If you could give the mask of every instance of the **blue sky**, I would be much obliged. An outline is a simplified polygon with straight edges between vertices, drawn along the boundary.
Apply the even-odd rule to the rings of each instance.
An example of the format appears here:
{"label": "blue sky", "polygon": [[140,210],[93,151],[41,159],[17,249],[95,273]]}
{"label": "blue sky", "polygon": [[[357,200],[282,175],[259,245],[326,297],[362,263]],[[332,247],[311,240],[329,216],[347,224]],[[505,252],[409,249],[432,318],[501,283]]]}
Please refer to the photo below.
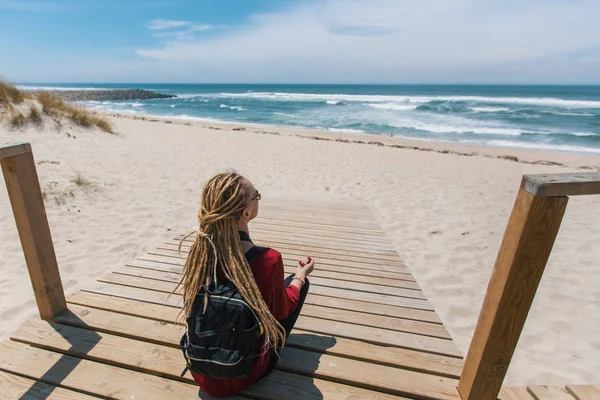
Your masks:
{"label": "blue sky", "polygon": [[214,82],[427,83],[600,83],[600,0],[220,0],[0,0],[0,75],[17,82]]}

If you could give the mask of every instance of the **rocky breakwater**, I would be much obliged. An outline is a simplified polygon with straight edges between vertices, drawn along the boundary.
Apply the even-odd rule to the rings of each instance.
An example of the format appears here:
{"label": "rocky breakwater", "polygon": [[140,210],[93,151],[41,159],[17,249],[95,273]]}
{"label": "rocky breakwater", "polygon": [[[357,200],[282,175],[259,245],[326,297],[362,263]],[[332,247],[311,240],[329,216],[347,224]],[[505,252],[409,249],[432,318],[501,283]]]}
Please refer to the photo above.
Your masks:
{"label": "rocky breakwater", "polygon": [[120,101],[137,100],[160,99],[173,98],[177,96],[173,95],[169,95],[140,89],[108,89],[106,90],[78,90],[56,91],[52,93],[67,101]]}

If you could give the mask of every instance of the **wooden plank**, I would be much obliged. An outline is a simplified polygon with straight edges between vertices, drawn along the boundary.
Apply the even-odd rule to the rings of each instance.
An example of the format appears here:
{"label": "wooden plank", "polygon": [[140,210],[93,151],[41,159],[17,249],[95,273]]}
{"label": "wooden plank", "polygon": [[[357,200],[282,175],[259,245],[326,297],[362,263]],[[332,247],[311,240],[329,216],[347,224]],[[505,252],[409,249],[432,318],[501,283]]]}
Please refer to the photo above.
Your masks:
{"label": "wooden plank", "polygon": [[[311,273],[310,277],[318,277],[332,279],[338,281],[346,281],[358,283],[364,283],[381,286],[420,290],[419,286],[415,281],[399,279],[383,278],[373,276],[343,273],[320,268],[315,270]],[[130,274],[148,274],[143,276],[150,277],[154,276],[158,279],[170,281],[179,281],[182,267],[172,265],[140,260],[127,263],[125,268],[128,269]],[[297,267],[284,266],[284,273],[291,274],[296,272]],[[166,274],[162,278],[160,274]]]}
{"label": "wooden plank", "polygon": [[[398,280],[415,282],[414,277],[408,273],[370,270],[367,270],[358,268],[332,265],[330,265],[319,262],[318,270],[335,272],[360,277],[368,276],[385,278],[393,281]],[[128,263],[125,265],[137,266],[141,266],[140,263],[145,263],[149,262],[153,264],[153,267],[165,268],[157,264],[169,265],[177,268],[169,271],[181,271],[181,268],[184,264],[185,259],[177,259],[172,257],[153,254],[146,254],[140,256],[135,260]],[[298,262],[291,262],[286,256],[283,260],[285,265],[283,266],[295,268]]]}
{"label": "wooden plank", "polygon": [[302,315],[328,320],[344,322],[351,322],[356,325],[378,328],[421,335],[434,337],[451,340],[452,338],[443,325],[429,323],[423,322],[361,313],[352,311],[335,309],[308,304],[302,308]]}
{"label": "wooden plank", "polygon": [[[310,293],[325,296],[356,300],[370,303],[412,308],[433,311],[433,307],[427,300],[413,297],[404,297],[384,295],[367,292],[361,292],[352,290],[321,286],[315,284],[310,287]],[[177,285],[173,283],[117,274],[109,274],[97,280],[101,282],[133,287],[150,289],[166,293],[172,293]]]}
{"label": "wooden plank", "polygon": [[[185,366],[181,350],[117,336],[58,324],[51,324],[41,321],[36,321],[26,325],[14,336],[15,340],[42,348],[130,369],[145,373],[180,380],[180,374]],[[334,387],[340,393],[351,396],[357,392],[368,398],[398,398],[389,395],[378,396],[376,392],[361,389],[354,387],[348,387],[335,383],[318,382],[317,387],[328,387],[330,392]],[[256,387],[251,391],[260,398],[278,399],[283,398],[291,398],[293,393],[287,388],[281,393],[282,398],[270,385],[266,388]],[[268,378],[277,382],[282,386],[282,380],[288,382],[298,380],[306,387],[308,382],[300,377],[283,372],[276,372]],[[182,379],[193,384],[192,376],[188,371]]]}
{"label": "wooden plank", "polygon": [[[180,349],[143,341],[82,328],[39,320],[31,320],[10,336],[11,340],[27,344],[45,349],[95,361],[107,363],[118,367],[122,367],[149,374],[171,378],[178,378],[186,366],[182,353]],[[188,370],[187,375],[192,378]]]}
{"label": "wooden plank", "polygon": [[545,174],[525,175],[522,182],[522,188],[529,193],[536,196],[561,196],[584,195],[595,195],[600,194],[600,172],[578,172],[576,173]]}
{"label": "wooden plank", "polygon": [[[260,217],[251,221],[250,227],[259,226],[265,228],[276,226],[276,227],[283,226],[288,228],[292,228],[306,230],[310,230],[315,228],[314,224],[304,222],[284,221],[263,217],[263,211],[261,208]],[[384,231],[379,228],[369,228],[346,226],[328,226],[319,224],[318,228],[325,231],[335,230],[338,232],[373,236],[378,237],[387,237]]]}
{"label": "wooden plank", "polygon": [[258,240],[263,241],[274,241],[292,243],[300,243],[317,247],[321,247],[337,249],[345,249],[367,253],[381,254],[391,256],[397,256],[397,252],[390,242],[379,242],[365,241],[359,236],[352,238],[340,238],[332,235],[339,234],[334,232],[328,237],[323,237],[315,234],[309,231],[305,232],[296,231],[287,233],[283,232],[275,232],[271,230],[264,230],[252,229],[251,234],[254,241]]}
{"label": "wooden plank", "polygon": [[[281,359],[278,364],[277,368],[285,371],[343,383],[372,390],[381,391],[397,395],[406,395],[417,394],[422,397],[440,399],[456,399],[456,380],[383,366],[363,362],[330,355],[289,348],[284,348]],[[142,344],[137,345],[133,351],[126,345],[108,344],[100,348],[99,344],[103,338],[112,339],[110,335],[103,335],[100,339],[95,338],[95,344],[91,349],[86,351],[95,355],[113,351],[111,357],[103,357],[103,362],[108,358],[117,357],[120,352],[114,348],[133,352],[137,364],[140,360],[139,354],[148,354],[150,358],[157,350],[152,348],[141,349]],[[119,328],[109,333],[120,335],[122,329],[129,332],[139,326],[139,318],[116,314],[107,318],[112,321],[117,320],[120,316]],[[89,313],[78,313],[72,317],[71,322],[84,326],[95,327],[95,324],[89,324],[89,316],[96,314],[97,310],[84,309]],[[59,343],[70,351],[77,346],[76,340],[71,338]],[[149,336],[157,336],[158,332],[150,332],[137,328],[139,333],[138,339],[145,339]],[[37,341],[39,346],[43,344],[40,340],[50,340],[34,336],[26,339],[32,343]],[[179,351],[176,347],[179,342],[179,335],[171,340],[172,349]],[[166,357],[167,349],[160,349],[159,354]],[[83,349],[90,349],[90,344],[82,343]],[[99,346],[99,352],[94,352],[95,346]],[[126,363],[130,365],[132,359]],[[63,335],[57,334],[55,338]]]}
{"label": "wooden plank", "polygon": [[343,383],[355,385],[360,382],[361,387],[406,396],[410,398],[420,398],[442,400],[460,400],[456,388],[456,380],[430,375],[352,360],[352,362],[344,358],[303,351],[298,349],[284,348],[282,352],[282,358],[278,366],[281,370],[308,375],[314,371],[314,376],[323,379],[330,379]]}
{"label": "wooden plank", "polygon": [[[371,270],[404,273],[408,272],[405,266],[384,260],[366,262],[353,256],[340,256],[334,255],[328,256],[324,255],[316,256],[312,256],[323,264],[351,267],[363,270]],[[151,249],[148,253],[173,257],[183,261],[187,258],[189,248],[182,248],[180,252],[177,245],[164,244],[166,245],[159,245],[157,249]],[[290,263],[297,263],[297,260],[304,258],[311,253],[300,251],[279,250],[283,258]]]}
{"label": "wooden plank", "polygon": [[[128,400],[135,399],[162,400],[166,398],[183,399],[199,399],[198,386],[186,383],[129,370],[45,350],[14,342],[2,342],[0,346],[0,369],[65,388],[100,397]],[[203,394],[199,398],[208,400],[212,398]],[[237,396],[237,400],[243,399]]]}
{"label": "wooden plank", "polygon": [[[380,346],[345,338],[338,337],[334,339],[329,335],[314,333],[295,328],[285,345],[307,350],[321,352],[364,361],[449,377],[458,378],[462,369],[462,360],[456,358],[430,354],[407,349]],[[154,319],[170,323],[176,323],[179,310],[172,307],[100,294],[84,292],[77,292],[66,299],[71,303],[146,318]]]}
{"label": "wooden plank", "polygon": [[[298,329],[365,341],[373,344],[410,349],[430,353],[460,358],[461,354],[452,341],[400,332],[386,330],[377,328],[357,326],[353,324],[336,321],[324,321],[314,318],[301,315],[295,325]],[[137,338],[164,345],[177,347],[183,331],[183,327],[161,322],[108,312],[101,310],[71,305],[68,310],[57,316],[57,322],[78,326],[82,321],[97,330]]]}
{"label": "wooden plank", "polygon": [[377,236],[360,233],[341,232],[337,229],[330,229],[324,230],[319,228],[319,225],[315,225],[314,228],[301,229],[296,227],[289,228],[284,225],[277,225],[271,224],[267,226],[254,224],[252,230],[253,235],[262,237],[273,236],[295,237],[294,236],[307,238],[316,242],[328,242],[330,241],[344,243],[348,242],[393,248],[391,241],[384,235]]}
{"label": "wooden plank", "polygon": [[6,399],[33,400],[37,399],[52,400],[87,400],[98,399],[94,397],[61,388],[38,381],[30,379],[4,372],[0,372],[0,394]]}
{"label": "wooden plank", "polygon": [[590,385],[567,385],[566,387],[567,391],[571,394],[578,400],[600,400],[600,386]]}
{"label": "wooden plank", "polygon": [[356,300],[376,304],[418,309],[423,310],[434,311],[433,307],[427,300],[414,298],[389,296],[343,289],[313,285],[311,285],[310,292],[314,294],[331,297],[352,300]]}
{"label": "wooden plank", "polygon": [[[295,325],[300,329],[346,337],[353,339],[359,339],[370,343],[407,348],[433,353],[458,357],[463,357],[452,341],[435,337],[423,336],[398,330],[394,331],[387,329],[358,325],[340,321],[326,320],[312,317],[302,314]],[[132,287],[125,289],[122,294],[127,298],[144,301],[152,301],[152,292],[146,289]],[[161,297],[157,297],[155,301],[161,305],[164,298],[168,305],[177,305],[181,303],[179,295],[173,295],[168,298],[166,293]],[[115,288],[108,287],[104,292],[100,287],[93,290],[97,293],[115,294]],[[421,326],[412,326],[407,320],[403,330],[418,331]],[[440,331],[432,329],[422,329],[426,333],[440,333]]]}
{"label": "wooden plank", "polygon": [[110,294],[79,291],[66,298],[68,303],[78,305],[101,309],[101,310],[112,311],[124,314],[141,317],[161,322],[176,324],[180,309],[175,307],[125,298],[108,295]]}
{"label": "wooden plank", "polygon": [[0,145],[0,161],[4,161],[3,159],[20,155],[22,154],[31,153],[31,145],[28,143],[5,143]]}
{"label": "wooden plank", "polygon": [[365,229],[355,226],[349,226],[342,224],[335,226],[327,226],[319,224],[314,224],[290,221],[263,220],[262,215],[264,210],[261,209],[256,219],[252,220],[249,225],[252,232],[257,231],[272,231],[289,233],[290,232],[300,232],[304,233],[313,232],[316,234],[330,236],[337,238],[343,238],[347,237],[354,238],[362,238],[377,241],[390,242],[389,238],[387,237],[382,229]]}
{"label": "wooden plank", "polygon": [[[354,311],[369,314],[386,316],[442,324],[436,313],[432,311],[370,303],[349,299],[343,299],[313,294],[311,289],[304,303],[337,309]],[[120,297],[140,300],[157,304],[162,304],[174,307],[181,307],[182,300],[180,295],[170,295],[165,292],[159,292],[149,289],[118,285],[107,284],[97,286],[92,289],[84,290],[88,292],[102,293]]]}
{"label": "wooden plank", "polygon": [[374,249],[386,253],[394,254],[395,250],[389,240],[384,241],[365,238],[358,236],[341,236],[334,231],[327,235],[315,233],[308,231],[289,230],[291,232],[278,232],[270,230],[253,228],[251,236],[265,240],[270,239],[277,239],[284,236],[287,240],[301,241],[307,243],[317,244],[321,243],[343,247],[353,247],[359,249]]}
{"label": "wooden plank", "polygon": [[324,321],[320,319],[301,315],[298,320],[296,325],[299,329],[353,339],[384,346],[391,346],[409,349],[435,354],[461,358],[462,355],[454,343],[450,340],[443,339],[396,331],[391,331],[378,328],[357,325],[352,323],[337,321]]}
{"label": "wooden plank", "polygon": [[58,313],[66,308],[66,303],[49,227],[34,160],[32,153],[29,152],[3,159],[2,167],[12,208],[38,308],[39,313],[42,319],[50,320]]}
{"label": "wooden plank", "polygon": [[354,386],[350,386],[334,382],[286,372],[275,370],[266,378],[255,383],[244,392],[244,395],[262,400],[321,400],[325,399],[338,400],[347,400],[351,399],[362,400],[409,400],[404,397],[364,389]]}
{"label": "wooden plank", "polygon": [[[365,282],[357,282],[346,280],[341,280],[321,277],[311,274],[309,278],[311,283],[315,285],[330,287],[336,287],[370,293],[383,294],[393,296],[408,297],[412,298],[425,299],[424,294],[410,282],[405,286],[413,286],[411,288],[387,286],[372,284]],[[149,279],[159,280],[164,282],[179,283],[181,279],[180,273],[158,271],[127,266],[119,269],[113,272],[119,274]],[[294,273],[296,269],[284,269],[287,275]]]}
{"label": "wooden plank", "polygon": [[[422,334],[423,335],[451,339],[450,335],[442,325],[424,322],[360,313],[352,311],[334,309],[307,304],[302,309],[302,314],[319,318],[343,321],[355,321],[356,324],[406,332]],[[178,282],[181,275],[129,267],[125,267],[112,272],[114,273],[140,277],[157,280],[163,278],[168,282]]]}
{"label": "wooden plank", "polygon": [[[360,250],[353,248],[343,248],[328,246],[324,244],[299,244],[296,242],[288,241],[284,238],[279,238],[265,239],[260,237],[256,237],[252,239],[257,245],[261,246],[274,248],[282,253],[296,254],[300,253],[300,257],[304,257],[308,254],[315,256],[322,256],[337,259],[338,256],[347,257],[353,257],[349,260],[356,260],[364,263],[377,264],[387,264],[406,268],[398,254],[389,252],[385,253],[374,249]],[[194,240],[190,236],[182,241],[182,248],[189,249]],[[179,236],[165,243],[179,247],[179,243],[184,236]]]}
{"label": "wooden plank", "polygon": [[575,398],[567,392],[567,390],[562,388],[542,385],[536,386],[529,386],[528,390],[535,400],[575,400]]}
{"label": "wooden plank", "polygon": [[525,387],[503,387],[500,391],[498,396],[498,400],[535,400],[527,390]]}
{"label": "wooden plank", "polygon": [[491,399],[497,396],[519,338],[561,223],[568,199],[564,197],[536,197],[521,189],[517,196],[490,280],[479,318],[467,356],[464,368],[458,388],[463,400]]}
{"label": "wooden plank", "polygon": [[381,231],[381,227],[372,221],[374,220],[350,221],[345,221],[342,223],[337,221],[333,221],[321,218],[320,220],[315,219],[311,219],[290,215],[284,215],[280,213],[266,211],[261,206],[260,215],[260,219],[266,222],[281,223],[294,223],[313,224],[317,223],[324,227],[333,228],[343,225],[353,229],[357,228],[370,230],[376,232]]}

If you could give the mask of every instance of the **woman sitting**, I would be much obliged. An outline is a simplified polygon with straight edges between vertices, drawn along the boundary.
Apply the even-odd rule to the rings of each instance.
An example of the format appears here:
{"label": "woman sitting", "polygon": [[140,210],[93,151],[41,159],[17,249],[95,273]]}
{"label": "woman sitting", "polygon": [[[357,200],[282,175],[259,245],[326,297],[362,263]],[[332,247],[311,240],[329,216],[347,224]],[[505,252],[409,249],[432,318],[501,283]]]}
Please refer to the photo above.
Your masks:
{"label": "woman sitting", "polygon": [[[223,378],[195,372],[190,360],[191,356],[186,354],[194,378],[204,392],[214,397],[223,397],[242,392],[253,383],[272,372],[279,358],[279,354],[299,315],[309,288],[307,277],[315,266],[311,257],[299,262],[295,274],[284,280],[284,267],[281,254],[274,249],[255,246],[250,237],[248,223],[258,215],[261,195],[249,180],[236,173],[226,173],[215,176],[206,183],[202,191],[201,208],[198,216],[200,224],[199,232],[191,248],[183,269],[182,280],[184,295],[183,313],[190,323],[190,314],[203,308],[197,306],[192,310],[198,293],[216,282],[227,282],[235,287],[258,321],[262,333],[258,339],[260,354],[252,360],[251,369],[242,377]],[[204,313],[207,307],[207,300],[204,305]]]}

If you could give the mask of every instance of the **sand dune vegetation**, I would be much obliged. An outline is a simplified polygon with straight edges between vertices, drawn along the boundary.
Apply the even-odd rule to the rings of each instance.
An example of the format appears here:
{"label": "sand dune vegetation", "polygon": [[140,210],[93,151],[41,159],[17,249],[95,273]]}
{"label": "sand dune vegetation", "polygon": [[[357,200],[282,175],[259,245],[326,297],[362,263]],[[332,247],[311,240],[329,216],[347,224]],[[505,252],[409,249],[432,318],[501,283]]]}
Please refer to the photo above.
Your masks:
{"label": "sand dune vegetation", "polygon": [[105,118],[84,108],[76,106],[65,101],[53,93],[41,92],[32,93],[23,91],[7,81],[0,80],[0,121],[6,120],[12,129],[22,129],[30,124],[36,126],[41,127],[46,120],[52,120],[58,129],[63,126],[63,120],[69,121],[75,125],[85,128],[96,128],[107,133],[114,133],[114,129],[111,123]]}

